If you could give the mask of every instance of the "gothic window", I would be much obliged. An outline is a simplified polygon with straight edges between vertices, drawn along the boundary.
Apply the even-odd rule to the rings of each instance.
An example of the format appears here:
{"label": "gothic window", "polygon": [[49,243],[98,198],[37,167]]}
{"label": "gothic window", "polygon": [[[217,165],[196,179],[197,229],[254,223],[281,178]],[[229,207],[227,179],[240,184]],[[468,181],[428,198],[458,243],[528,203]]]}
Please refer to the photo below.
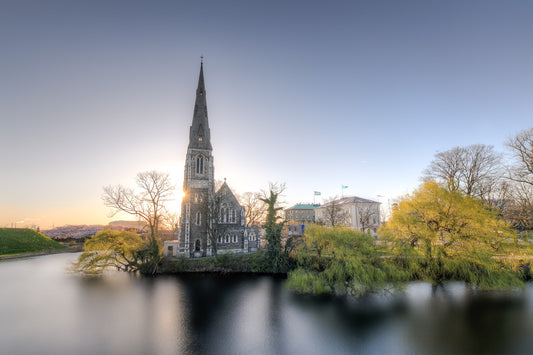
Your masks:
{"label": "gothic window", "polygon": [[204,160],[205,160],[203,156],[202,155],[198,155],[196,158],[196,173],[199,174],[204,174]]}
{"label": "gothic window", "polygon": [[195,252],[199,252],[201,249],[201,243],[199,239],[196,239],[195,244]]}
{"label": "gothic window", "polygon": [[195,221],[196,225],[200,225],[201,223],[201,212],[197,212],[196,214],[196,218]]}
{"label": "gothic window", "polygon": [[236,243],[237,241],[237,237],[236,233],[233,237],[233,242]]}
{"label": "gothic window", "polygon": [[253,232],[251,232],[249,237],[250,241],[255,241],[255,233]]}
{"label": "gothic window", "polygon": [[228,213],[230,209],[226,206],[228,205],[224,203],[225,204],[222,204],[220,212],[220,222],[223,223],[228,223]]}
{"label": "gothic window", "polygon": [[199,202],[199,198],[198,193],[195,193],[194,196],[194,202],[197,203]]}
{"label": "gothic window", "polygon": [[229,209],[229,216],[228,220],[229,218],[229,223],[235,223],[236,219],[236,210],[234,209]]}

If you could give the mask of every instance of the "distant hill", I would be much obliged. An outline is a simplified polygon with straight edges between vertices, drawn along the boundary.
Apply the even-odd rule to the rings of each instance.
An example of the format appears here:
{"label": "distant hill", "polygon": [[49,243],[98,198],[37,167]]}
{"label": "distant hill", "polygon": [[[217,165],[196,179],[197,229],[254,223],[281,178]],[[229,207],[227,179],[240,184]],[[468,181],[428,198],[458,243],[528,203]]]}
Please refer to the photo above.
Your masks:
{"label": "distant hill", "polygon": [[5,228],[0,228],[0,255],[15,254],[49,251],[64,249],[66,247],[59,243],[33,230],[27,229]]}
{"label": "distant hill", "polygon": [[147,226],[146,222],[137,221],[121,220],[116,220],[118,221],[113,221],[108,224],[108,227],[113,229],[116,228],[133,228],[139,230],[139,231],[147,228]]}

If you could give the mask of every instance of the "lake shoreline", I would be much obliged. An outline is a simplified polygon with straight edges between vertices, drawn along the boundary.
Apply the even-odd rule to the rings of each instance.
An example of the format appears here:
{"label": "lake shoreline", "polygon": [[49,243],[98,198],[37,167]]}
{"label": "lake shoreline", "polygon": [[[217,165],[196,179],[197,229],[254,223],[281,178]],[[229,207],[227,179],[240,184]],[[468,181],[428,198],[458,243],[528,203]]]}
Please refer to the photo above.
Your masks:
{"label": "lake shoreline", "polygon": [[4,260],[8,260],[26,258],[38,256],[50,255],[54,254],[73,253],[82,252],[83,250],[83,245],[79,246],[75,246],[60,250],[53,250],[37,252],[27,253],[0,255],[0,262]]}

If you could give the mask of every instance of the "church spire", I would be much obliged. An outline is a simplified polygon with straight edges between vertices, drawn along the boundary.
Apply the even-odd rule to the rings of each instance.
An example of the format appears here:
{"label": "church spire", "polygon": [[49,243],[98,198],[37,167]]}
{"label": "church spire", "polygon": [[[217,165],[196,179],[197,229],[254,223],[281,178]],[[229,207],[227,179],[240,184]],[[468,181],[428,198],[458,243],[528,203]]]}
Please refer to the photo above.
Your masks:
{"label": "church spire", "polygon": [[213,150],[210,141],[210,131],[208,121],[206,97],[203,69],[203,58],[202,56],[198,85],[196,92],[196,98],[194,111],[192,124],[190,128],[190,135],[189,148],[206,149]]}

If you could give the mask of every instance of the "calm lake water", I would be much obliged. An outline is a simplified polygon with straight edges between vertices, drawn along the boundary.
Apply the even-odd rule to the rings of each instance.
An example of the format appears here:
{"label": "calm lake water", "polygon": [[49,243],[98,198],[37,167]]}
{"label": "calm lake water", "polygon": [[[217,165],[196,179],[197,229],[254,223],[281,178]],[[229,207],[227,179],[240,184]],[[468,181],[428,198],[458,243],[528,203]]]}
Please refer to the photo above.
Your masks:
{"label": "calm lake water", "polygon": [[99,278],[88,278],[68,273],[66,269],[78,254],[59,254],[0,262],[0,354],[336,354],[487,353],[524,354],[533,352],[533,288],[530,284],[525,290],[503,293],[487,293],[473,292],[458,282],[436,290],[426,283],[411,283],[403,293],[374,296],[361,300],[319,299],[295,295],[285,289],[282,281],[266,277],[237,277],[203,276],[143,278],[116,272]]}

